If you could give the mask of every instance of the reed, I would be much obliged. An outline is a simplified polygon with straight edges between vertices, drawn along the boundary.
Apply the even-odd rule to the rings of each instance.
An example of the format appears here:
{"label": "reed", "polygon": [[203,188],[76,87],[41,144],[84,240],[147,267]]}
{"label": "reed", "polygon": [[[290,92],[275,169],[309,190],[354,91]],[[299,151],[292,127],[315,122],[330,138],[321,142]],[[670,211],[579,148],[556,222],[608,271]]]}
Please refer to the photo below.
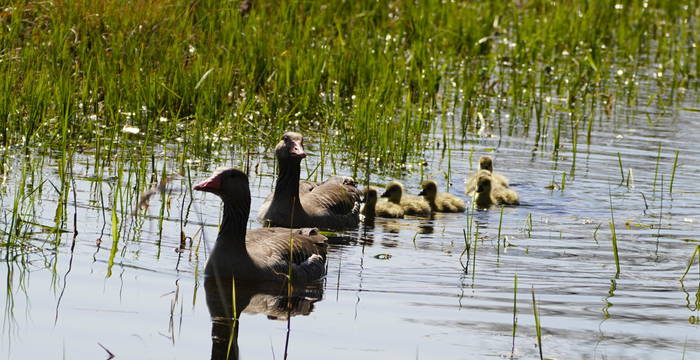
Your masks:
{"label": "reed", "polygon": [[[501,238],[501,233],[503,217],[504,206],[500,206],[500,210],[499,223],[497,237],[497,254],[500,258]],[[505,240],[503,246],[505,247]]]}
{"label": "reed", "polygon": [[543,360],[542,335],[539,310],[535,296],[534,285],[531,289],[532,297],[533,317],[534,315],[536,334],[537,340],[540,359]]}
{"label": "reed", "polygon": [[[0,42],[12,52],[2,53],[0,91],[0,145],[65,149],[78,144],[93,148],[114,140],[122,129],[138,129],[144,150],[161,141],[173,144],[182,139],[179,157],[181,165],[189,157],[208,157],[223,137],[247,148],[273,144],[284,129],[295,128],[319,138],[335,137],[337,143],[324,142],[324,151],[346,149],[362,170],[371,157],[392,168],[402,160],[414,159],[426,146],[425,136],[433,129],[446,129],[449,122],[460,121],[464,132],[475,131],[474,117],[494,111],[491,120],[511,136],[520,122],[527,130],[536,119],[538,137],[549,134],[553,154],[568,140],[576,158],[580,121],[588,121],[589,144],[594,110],[613,105],[599,104],[590,88],[605,94],[625,89],[631,101],[638,95],[633,81],[624,82],[646,65],[629,59],[653,58],[656,63],[674,64],[674,77],[656,80],[673,91],[694,73],[689,59],[698,59],[693,47],[680,45],[694,37],[693,27],[676,20],[681,16],[691,16],[694,3],[662,1],[646,5],[626,4],[623,11],[578,0],[565,4],[517,7],[506,1],[468,3],[435,1],[378,3],[371,0],[326,4],[284,0],[277,4],[255,3],[249,14],[242,15],[236,2],[198,1],[194,5],[171,0],[133,4],[115,0],[38,2],[15,0],[3,10]],[[507,101],[496,101],[483,95],[494,89],[496,83]],[[624,75],[608,81],[613,65],[624,68]],[[109,156],[94,154],[100,163],[111,164]],[[454,135],[443,131],[444,144]],[[502,116],[509,107],[515,116]],[[505,67],[498,59],[510,59]],[[417,141],[394,141],[399,137]],[[561,104],[550,100],[563,97]],[[605,103],[614,104],[612,95]]]}
{"label": "reed", "polygon": [[533,229],[532,215],[533,214],[529,213],[527,218],[526,219],[526,229],[528,237],[529,238],[531,238],[531,234]]}
{"label": "reed", "polygon": [[[470,258],[470,253],[471,247],[470,240],[465,229],[463,229],[464,248],[460,255],[459,260],[464,272],[468,273],[469,262]],[[462,260],[465,255],[466,253],[466,263]]]}
{"label": "reed", "polygon": [[610,187],[609,190],[609,201],[610,207],[611,221],[609,222],[609,226],[611,231],[611,235],[612,247],[614,258],[616,269],[616,273],[615,277],[619,279],[620,269],[620,265],[618,251],[616,232],[615,227],[614,212],[613,208],[612,197]]}
{"label": "reed", "polygon": [[476,263],[477,247],[479,231],[479,227],[477,226],[475,227],[474,236],[474,240],[472,252],[472,280],[473,282],[475,278],[476,268]]}
{"label": "reed", "polygon": [[671,196],[673,191],[673,187],[676,171],[678,164],[679,151],[676,151],[673,165],[671,177],[669,187],[669,193]]}
{"label": "reed", "polygon": [[652,185],[653,191],[652,191],[655,195],[656,191],[656,186],[659,173],[659,166],[660,162],[662,145],[659,142],[658,148],[656,162],[654,175],[653,186]]}
{"label": "reed", "polygon": [[[232,346],[234,342],[237,331],[236,331],[238,324],[238,316],[236,296],[236,288],[235,277],[231,278],[232,285],[231,290],[232,288],[232,297],[231,306],[233,318],[230,325],[229,337],[227,345],[227,352],[226,359],[231,359],[231,354]],[[238,358],[238,354],[235,354],[234,358]]]}
{"label": "reed", "polygon": [[513,282],[513,310],[512,333],[512,338],[511,359],[514,359],[515,341],[517,326],[517,299],[518,277],[515,272]]}
{"label": "reed", "polygon": [[624,170],[622,162],[620,153],[618,151],[617,155],[621,178],[620,184],[623,184],[625,181],[625,177]]}
{"label": "reed", "polygon": [[561,187],[561,192],[564,192],[566,185],[566,172],[562,172]]}
{"label": "reed", "polygon": [[696,245],[696,246],[693,253],[683,274],[680,278],[679,281],[684,281],[694,262],[697,257],[698,259],[698,275],[700,275],[700,245]]}

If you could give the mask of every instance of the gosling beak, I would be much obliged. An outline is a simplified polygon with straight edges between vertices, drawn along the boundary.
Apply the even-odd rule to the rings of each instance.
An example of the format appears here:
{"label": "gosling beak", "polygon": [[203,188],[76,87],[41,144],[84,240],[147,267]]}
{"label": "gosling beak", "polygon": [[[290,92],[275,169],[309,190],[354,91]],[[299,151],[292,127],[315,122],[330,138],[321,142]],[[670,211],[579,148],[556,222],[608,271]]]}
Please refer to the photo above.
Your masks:
{"label": "gosling beak", "polygon": [[424,190],[423,190],[417,195],[421,196],[425,196],[426,195]]}
{"label": "gosling beak", "polygon": [[484,189],[483,190],[483,185],[478,185],[476,191],[477,193],[481,193]]}
{"label": "gosling beak", "polygon": [[217,174],[201,182],[193,187],[193,190],[215,193],[221,189],[221,183],[220,178]]}
{"label": "gosling beak", "polygon": [[289,151],[290,156],[294,158],[302,159],[306,157],[306,155],[303,146],[300,142],[294,141],[293,141],[292,145]]}
{"label": "gosling beak", "polygon": [[389,196],[388,192],[385,191],[385,193],[384,191],[380,197],[384,198],[388,198]]}

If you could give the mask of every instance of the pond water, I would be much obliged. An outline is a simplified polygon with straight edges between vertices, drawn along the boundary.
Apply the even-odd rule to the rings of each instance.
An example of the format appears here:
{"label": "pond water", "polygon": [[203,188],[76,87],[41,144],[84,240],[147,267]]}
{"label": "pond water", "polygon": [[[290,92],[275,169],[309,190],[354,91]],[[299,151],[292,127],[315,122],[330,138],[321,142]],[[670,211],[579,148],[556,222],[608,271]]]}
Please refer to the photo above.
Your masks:
{"label": "pond water", "polygon": [[[508,175],[523,204],[504,208],[500,234],[507,247],[498,246],[499,209],[471,213],[472,228],[465,214],[444,214],[431,219],[378,219],[373,225],[338,234],[329,249],[327,278],[315,288],[296,289],[293,299],[284,298],[288,289],[237,287],[237,302],[242,311],[236,331],[241,358],[331,358],[336,359],[381,358],[390,359],[423,358],[465,359],[511,357],[526,359],[539,358],[532,299],[534,290],[541,323],[543,356],[550,358],[626,358],[631,359],[700,358],[699,279],[697,259],[683,283],[679,281],[700,239],[700,191],[696,188],[700,170],[700,149],[696,142],[700,113],[680,109],[697,105],[692,99],[670,112],[619,108],[594,126],[590,147],[581,140],[575,159],[567,142],[555,157],[549,149],[533,148],[534,133],[470,139],[451,143],[451,192],[466,199],[463,182],[483,153],[495,157],[495,169]],[[69,194],[66,232],[59,235],[61,245],[54,247],[55,236],[34,225],[31,245],[21,252],[3,250],[0,262],[3,311],[0,358],[108,358],[111,352],[117,359],[208,359],[212,354],[212,323],[216,335],[214,352],[227,351],[231,322],[226,319],[231,298],[230,284],[208,284],[202,274],[207,252],[215,239],[220,216],[220,200],[213,195],[189,192],[192,182],[203,179],[217,166],[241,164],[240,154],[228,154],[205,170],[174,178],[164,208],[159,195],[153,196],[147,218],[118,214],[120,237],[114,252],[110,202],[114,194],[108,180],[98,189],[89,151],[75,157],[75,195]],[[34,224],[53,226],[58,196],[52,186],[60,186],[55,157],[48,155],[35,172],[43,172],[43,187],[31,206]],[[254,215],[274,183],[274,162],[267,153],[253,156],[251,176]],[[438,150],[426,155],[425,177],[432,174],[444,191],[448,159]],[[19,177],[8,175],[2,198],[4,228],[9,224]],[[616,276],[609,224],[613,203],[621,273]],[[412,194],[419,191],[420,176],[416,170],[400,178]],[[307,166],[313,170],[319,157],[309,136]],[[676,151],[680,151],[671,194],[669,189]],[[462,256],[465,246],[464,231],[469,231],[470,253]],[[373,174],[372,182],[379,185],[390,178]],[[560,186],[566,172],[565,188],[546,188],[554,181]],[[622,184],[618,152],[623,164],[625,180]],[[18,155],[12,162],[17,169],[24,159]],[[514,303],[518,325],[513,338]],[[514,300],[514,279],[517,273],[517,295]],[[348,176],[348,171],[339,165],[338,173]],[[181,229],[186,237],[181,251]],[[261,226],[251,218],[250,228]],[[78,233],[74,238],[74,212]],[[209,303],[216,321],[211,322]]]}

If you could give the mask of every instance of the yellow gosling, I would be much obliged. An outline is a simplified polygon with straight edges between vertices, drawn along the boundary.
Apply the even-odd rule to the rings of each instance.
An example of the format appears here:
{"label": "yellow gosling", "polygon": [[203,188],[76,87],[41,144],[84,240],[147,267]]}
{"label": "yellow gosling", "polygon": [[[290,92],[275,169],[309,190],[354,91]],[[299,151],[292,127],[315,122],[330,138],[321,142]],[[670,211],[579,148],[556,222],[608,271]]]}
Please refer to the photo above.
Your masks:
{"label": "yellow gosling", "polygon": [[386,190],[382,196],[383,197],[387,197],[389,202],[400,205],[403,209],[405,215],[428,216],[431,214],[431,210],[430,206],[422,197],[408,194],[403,194],[403,185],[397,181],[392,181],[387,184]]}
{"label": "yellow gosling", "polygon": [[429,180],[422,182],[422,187],[423,189],[419,195],[423,196],[430,206],[433,212],[447,212],[452,213],[463,212],[466,208],[465,202],[457,196],[444,192],[438,193],[436,181]]}
{"label": "yellow gosling", "polygon": [[492,205],[496,204],[515,205],[519,205],[519,199],[517,193],[511,189],[500,185],[493,180],[492,175],[488,170],[480,170],[476,175],[477,183],[476,188],[472,197],[477,207],[482,208],[488,208]]}
{"label": "yellow gosling", "polygon": [[484,155],[480,157],[479,162],[479,171],[471,175],[470,176],[467,181],[467,185],[465,191],[469,196],[473,196],[477,186],[477,176],[481,170],[486,170],[490,172],[492,176],[492,180],[497,184],[502,187],[509,188],[509,183],[508,179],[504,176],[500,174],[493,171],[493,159],[489,156]]}
{"label": "yellow gosling", "polygon": [[379,217],[390,218],[404,218],[404,211],[400,204],[401,196],[401,188],[391,188],[387,187],[387,191],[385,191],[381,196],[389,199],[375,202],[374,210],[375,216]]}

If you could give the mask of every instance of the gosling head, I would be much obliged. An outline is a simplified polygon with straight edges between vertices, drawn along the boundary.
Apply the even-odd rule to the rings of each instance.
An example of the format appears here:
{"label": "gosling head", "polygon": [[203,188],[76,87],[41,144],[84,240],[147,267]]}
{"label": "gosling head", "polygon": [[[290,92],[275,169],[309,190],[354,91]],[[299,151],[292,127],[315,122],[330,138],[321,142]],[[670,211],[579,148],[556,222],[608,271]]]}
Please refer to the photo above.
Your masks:
{"label": "gosling head", "polygon": [[481,156],[479,160],[479,169],[482,170],[487,170],[490,172],[494,171],[493,170],[493,159],[489,156]]}
{"label": "gosling head", "polygon": [[480,170],[477,174],[477,185],[476,192],[479,194],[485,193],[486,194],[490,193],[491,189],[491,182],[492,178],[491,173],[487,170]]}
{"label": "gosling head", "polygon": [[285,160],[289,159],[299,161],[306,157],[303,144],[303,137],[300,133],[292,132],[286,132],[282,137],[281,141],[277,145],[275,149],[275,154],[278,160]]}
{"label": "gosling head", "polygon": [[427,180],[422,183],[422,191],[418,194],[421,196],[430,201],[431,201],[435,200],[437,193],[437,185],[435,181],[431,180]]}
{"label": "gosling head", "polygon": [[378,198],[378,194],[376,189],[372,187],[368,187],[362,192],[364,193],[363,202],[365,202],[366,206],[369,206],[374,207],[374,206],[377,202]]}
{"label": "gosling head", "polygon": [[248,179],[247,175],[238,169],[230,168],[223,168],[214,172],[212,176],[193,187],[194,190],[212,193],[220,197],[223,201],[235,204],[246,204],[250,207],[250,193]]}
{"label": "gosling head", "polygon": [[403,191],[403,185],[397,181],[391,181],[387,184],[385,192],[380,197],[386,197],[391,202],[396,203],[400,203]]}

